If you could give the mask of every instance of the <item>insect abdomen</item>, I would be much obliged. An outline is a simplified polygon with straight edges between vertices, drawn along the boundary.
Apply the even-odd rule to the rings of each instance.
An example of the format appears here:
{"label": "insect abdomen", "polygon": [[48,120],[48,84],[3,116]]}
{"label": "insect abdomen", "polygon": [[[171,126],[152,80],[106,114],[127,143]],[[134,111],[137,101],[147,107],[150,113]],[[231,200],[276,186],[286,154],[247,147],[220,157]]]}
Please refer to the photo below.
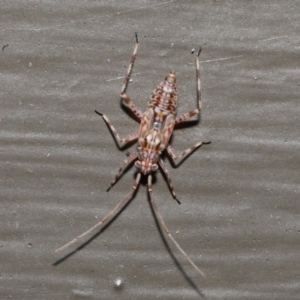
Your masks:
{"label": "insect abdomen", "polygon": [[176,115],[178,98],[177,94],[177,90],[175,82],[176,81],[175,72],[170,72],[166,77],[164,81],[162,82],[155,88],[150,97],[147,107],[153,109],[155,113],[162,116],[166,116],[170,114]]}

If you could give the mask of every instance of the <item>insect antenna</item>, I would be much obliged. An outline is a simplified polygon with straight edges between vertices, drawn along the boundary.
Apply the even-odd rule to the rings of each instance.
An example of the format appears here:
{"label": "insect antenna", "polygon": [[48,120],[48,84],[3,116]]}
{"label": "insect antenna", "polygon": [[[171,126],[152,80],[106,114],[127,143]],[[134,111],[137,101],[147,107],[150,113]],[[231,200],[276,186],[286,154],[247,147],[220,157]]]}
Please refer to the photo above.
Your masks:
{"label": "insect antenna", "polygon": [[174,238],[171,233],[167,227],[165,223],[158,207],[156,204],[152,191],[152,177],[150,174],[148,177],[148,191],[150,198],[151,204],[153,208],[155,214],[161,226],[165,231],[167,235],[170,239],[174,243],[176,247],[181,253],[188,261],[197,271],[198,273],[204,277],[206,277],[204,273],[200,270],[186,253],[180,246]]}
{"label": "insect antenna", "polygon": [[88,236],[95,233],[100,230],[101,226],[107,221],[114,218],[127,204],[132,197],[136,190],[138,186],[140,181],[141,175],[142,174],[138,173],[135,180],[134,184],[131,190],[125,197],[125,198],[120,201],[115,208],[110,211],[101,221],[96,224],[88,230],[77,237],[63,246],[55,250],[56,253],[60,253],[63,251],[76,243],[81,242]]}

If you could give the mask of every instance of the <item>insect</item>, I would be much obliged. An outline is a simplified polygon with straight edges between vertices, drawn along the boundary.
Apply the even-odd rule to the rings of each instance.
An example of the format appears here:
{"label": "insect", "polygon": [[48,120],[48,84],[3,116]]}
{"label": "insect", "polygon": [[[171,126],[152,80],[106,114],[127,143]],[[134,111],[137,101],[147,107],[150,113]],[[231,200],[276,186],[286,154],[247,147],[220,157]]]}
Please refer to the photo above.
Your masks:
{"label": "insect", "polygon": [[115,128],[105,114],[96,110],[95,112],[101,116],[113,135],[120,149],[125,145],[136,140],[138,144],[137,150],[128,156],[123,162],[114,179],[107,190],[108,191],[113,187],[120,177],[125,169],[134,162],[137,172],[136,178],[131,190],[119,204],[105,216],[102,220],[87,231],[55,251],[60,252],[67,248],[75,243],[80,242],[89,235],[98,231],[105,222],[114,218],[133,197],[143,175],[148,176],[148,183],[147,187],[152,207],[155,214],[161,226],[177,248],[190,263],[201,275],[205,277],[204,273],[198,268],[182,248],[178,244],[168,229],[156,204],[152,190],[152,174],[156,172],[159,168],[166,177],[173,198],[180,204],[176,196],[170,175],[161,157],[162,152],[166,150],[175,166],[178,166],[186,157],[203,144],[208,144],[211,142],[204,142],[200,141],[177,156],[170,145],[169,140],[173,132],[174,126],[196,115],[199,115],[201,110],[201,95],[199,57],[201,51],[201,47],[196,56],[197,103],[197,108],[181,115],[176,117],[178,101],[175,72],[171,71],[159,85],[155,88],[148,101],[146,110],[143,114],[125,93],[137,54],[139,46],[138,35],[135,33],[136,43],[120,94],[124,105],[128,107],[132,112],[140,121],[140,126],[138,131],[123,138],[120,137]]}

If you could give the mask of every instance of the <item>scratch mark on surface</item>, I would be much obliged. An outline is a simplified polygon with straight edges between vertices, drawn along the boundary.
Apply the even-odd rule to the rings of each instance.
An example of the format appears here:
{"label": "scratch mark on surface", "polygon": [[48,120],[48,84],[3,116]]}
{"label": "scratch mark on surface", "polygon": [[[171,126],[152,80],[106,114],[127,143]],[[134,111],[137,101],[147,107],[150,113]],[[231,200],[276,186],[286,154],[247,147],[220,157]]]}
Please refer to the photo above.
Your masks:
{"label": "scratch mark on surface", "polygon": [[[40,31],[68,25],[73,24],[80,22],[91,21],[89,20],[98,19],[102,17],[103,16],[95,16],[93,17],[80,19],[64,23],[57,24],[45,27],[37,28],[4,28],[7,30],[13,30],[32,31]],[[118,15],[124,13],[133,11],[138,10],[144,9],[156,6],[163,5],[170,3],[171,3],[175,0],[169,0],[171,1],[167,1],[160,3],[158,3],[140,7],[129,9],[115,13],[114,14]]]}
{"label": "scratch mark on surface", "polygon": [[[105,80],[108,82],[117,80],[122,79],[125,77],[123,76],[119,77],[117,77]],[[132,76],[135,76],[143,73],[141,71],[140,73],[136,73]]]}
{"label": "scratch mark on surface", "polygon": [[216,61],[220,61],[227,60],[240,57],[243,57],[243,55],[237,55],[239,56],[235,56],[220,58],[210,60],[202,61],[199,63],[204,63]]}
{"label": "scratch mark on surface", "polygon": [[147,6],[139,7],[135,8],[122,11],[116,14],[119,14],[133,11],[147,8],[156,6],[163,5],[173,2],[175,0],[171,0],[169,1],[168,1],[160,3],[152,4]]}
{"label": "scratch mark on surface", "polygon": [[52,25],[50,26],[38,28],[4,28],[7,30],[13,30],[30,31],[40,31],[54,28],[59,27],[66,26],[64,25],[74,24],[74,23],[87,21],[98,18],[99,16],[95,17],[94,17],[82,19],[72,21],[64,23]]}
{"label": "scratch mark on surface", "polygon": [[267,41],[283,38],[288,38],[288,36],[277,36],[279,37],[274,37],[266,39],[260,40],[258,41],[261,42]]}

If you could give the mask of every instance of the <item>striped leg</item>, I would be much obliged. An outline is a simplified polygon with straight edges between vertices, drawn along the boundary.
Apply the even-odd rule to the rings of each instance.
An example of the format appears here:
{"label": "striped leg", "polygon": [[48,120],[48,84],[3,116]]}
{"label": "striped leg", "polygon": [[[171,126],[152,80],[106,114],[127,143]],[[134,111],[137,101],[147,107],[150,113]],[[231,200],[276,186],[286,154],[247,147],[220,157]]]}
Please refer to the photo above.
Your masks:
{"label": "striped leg", "polygon": [[202,49],[201,46],[196,57],[196,71],[197,89],[197,108],[193,110],[176,117],[175,122],[175,124],[178,124],[190,118],[195,115],[199,115],[201,111],[201,89],[200,72],[200,68],[199,57]]}
{"label": "striped leg", "polygon": [[169,144],[166,148],[169,155],[174,165],[177,166],[189,155],[195,150],[203,144],[209,144],[212,142],[204,142],[200,141],[193,146],[189,148],[184,151],[179,155],[178,156],[174,154],[172,147]]}
{"label": "striped leg", "polygon": [[168,184],[173,197],[178,203],[179,204],[181,204],[181,202],[177,199],[172,182],[171,178],[164,162],[161,158],[158,163],[161,168],[167,179]]}
{"label": "striped leg", "polygon": [[124,138],[120,138],[120,137],[115,128],[110,121],[106,115],[96,110],[95,111],[96,113],[102,117],[106,124],[109,128],[113,135],[115,140],[116,141],[119,148],[121,148],[128,143],[133,141],[137,139],[138,137],[138,132],[131,134]]}
{"label": "striped leg", "polygon": [[123,100],[123,104],[129,108],[139,119],[141,119],[142,113],[135,105],[125,93],[125,92],[127,88],[130,77],[134,64],[139,46],[138,36],[136,32],[135,34],[136,42],[132,56],[127,71],[121,91],[121,93],[120,95]]}
{"label": "striped leg", "polygon": [[121,98],[122,98],[124,102],[122,103],[127,107],[128,107],[139,120],[141,120],[143,113],[140,109],[138,109],[128,96],[124,93],[122,95],[121,93]]}
{"label": "striped leg", "polygon": [[120,177],[123,172],[138,156],[138,152],[133,152],[129,157],[124,160],[119,170],[114,179],[107,190],[107,192],[112,188]]}
{"label": "striped leg", "polygon": [[[136,43],[126,75],[124,79],[124,82],[121,91],[121,95],[120,95],[124,103],[123,104],[129,108],[138,119],[141,119],[143,113],[138,109],[135,105],[125,93],[133,67],[137,54],[137,52],[139,45],[137,33],[135,33],[136,41]],[[119,148],[132,141],[136,140],[138,136],[138,132],[131,134],[124,138],[120,138],[120,137],[115,128],[105,114],[96,110],[94,111],[101,116],[113,134]]]}
{"label": "striped leg", "polygon": [[127,70],[126,76],[125,76],[123,85],[121,91],[121,95],[125,93],[126,89],[127,88],[131,73],[137,55],[138,47],[139,49],[139,44],[137,32],[135,34],[136,42],[133,53],[131,58],[130,63]]}

